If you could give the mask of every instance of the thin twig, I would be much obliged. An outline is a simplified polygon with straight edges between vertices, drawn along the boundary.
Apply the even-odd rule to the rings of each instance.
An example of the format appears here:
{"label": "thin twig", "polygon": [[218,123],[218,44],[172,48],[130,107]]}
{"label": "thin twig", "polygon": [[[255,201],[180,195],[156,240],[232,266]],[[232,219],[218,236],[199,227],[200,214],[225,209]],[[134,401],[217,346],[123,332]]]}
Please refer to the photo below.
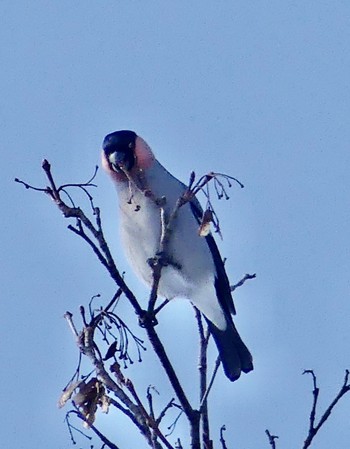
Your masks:
{"label": "thin twig", "polygon": [[155,419],[155,417],[153,405],[153,398],[151,393],[151,389],[153,388],[150,384],[147,389],[147,393],[146,395],[149,407],[149,413],[152,418]]}
{"label": "thin twig", "polygon": [[311,374],[313,381],[313,402],[310,414],[309,423],[309,428],[307,437],[304,442],[303,449],[307,449],[312,443],[313,439],[330,416],[333,409],[342,397],[350,391],[349,376],[349,370],[346,369],[343,383],[338,393],[322,415],[316,424],[316,415],[319,392],[319,388],[317,386],[317,380],[313,370],[305,370],[302,374]]}
{"label": "thin twig", "polygon": [[84,329],[84,339],[81,340],[81,348],[84,354],[89,357],[96,369],[97,376],[105,386],[115,394],[126,406],[132,413],[139,424],[139,428],[151,445],[151,443],[158,449],[160,449],[160,447],[149,434],[149,429],[151,428],[161,440],[168,449],[173,449],[164,436],[160,431],[158,427],[147,413],[138,396],[130,380],[126,380],[124,383],[130,391],[136,402],[136,404],[132,402],[121,387],[120,387],[114,382],[105,369],[102,358],[97,358],[95,354],[96,348],[94,344],[94,332],[98,321],[95,317],[94,322],[95,326],[90,326]]}
{"label": "thin twig", "polygon": [[165,370],[170,381],[184,411],[186,415],[191,420],[193,415],[193,410],[181,385],[173,367],[166,353],[165,349],[156,332],[153,326],[147,326],[146,329],[149,339],[162,365]]}
{"label": "thin twig", "polygon": [[92,363],[95,368],[97,376],[105,386],[115,394],[123,404],[131,410],[135,416],[139,419],[141,423],[144,423],[144,418],[137,405],[132,402],[131,400],[122,389],[122,388],[117,385],[107,372],[103,363],[102,358],[97,358],[95,352],[94,337],[94,333],[95,329],[91,326],[84,328],[83,336],[80,340],[80,348],[83,353],[89,357]]}
{"label": "thin twig", "polygon": [[107,305],[103,310],[103,314],[104,313],[108,312],[110,308],[114,305],[117,300],[118,300],[122,293],[122,289],[120,288],[119,287],[116,293],[115,293],[110,301]]}
{"label": "thin twig", "polygon": [[67,311],[64,315],[65,320],[66,319],[69,326],[72,331],[73,335],[78,338],[79,336],[79,334],[77,330],[73,321],[73,317],[72,313]]}
{"label": "thin twig", "polygon": [[148,414],[139,397],[135,389],[133,384],[129,378],[126,382],[126,385],[139,407],[151,429],[153,430],[153,434],[152,441],[154,445],[157,441],[157,436],[161,440],[164,445],[169,449],[173,449],[173,448],[162,433],[159,428],[157,422],[152,415]]}
{"label": "thin twig", "polygon": [[169,300],[167,299],[163,301],[158,307],[154,309],[154,315],[157,315],[164,307],[165,306],[169,303]]}
{"label": "thin twig", "polygon": [[235,284],[231,286],[230,287],[232,293],[236,288],[237,288],[241,286],[248,280],[250,280],[256,278],[256,274],[245,274],[245,275],[240,281]]}
{"label": "thin twig", "polygon": [[67,425],[71,440],[73,445],[77,444],[76,443],[72,430],[72,429],[83,436],[87,439],[91,441],[92,439],[92,437],[88,435],[84,432],[79,429],[73,425],[71,423],[69,417],[70,419],[70,414],[76,414],[76,411],[70,410],[72,411],[67,412],[65,417],[65,421]]}
{"label": "thin twig", "polygon": [[174,401],[175,400],[173,397],[163,409],[159,415],[159,416],[156,420],[157,424],[160,424],[161,420],[165,417],[166,413],[171,407],[175,406]]}
{"label": "thin twig", "polygon": [[220,358],[219,356],[216,360],[212,376],[206,391],[204,396],[203,397],[202,402],[200,408],[200,412],[202,409],[203,403],[205,402],[209,394],[214,382],[217,372],[221,362]]}
{"label": "thin twig", "polygon": [[180,439],[181,438],[178,438],[175,444],[175,449],[183,449]]}
{"label": "thin twig", "polygon": [[276,442],[275,440],[279,438],[278,436],[274,435],[271,434],[267,428],[265,431],[265,432],[269,440],[270,446],[271,444],[272,449],[276,449]]}
{"label": "thin twig", "polygon": [[209,333],[205,331],[203,324],[202,317],[200,311],[194,306],[196,320],[197,322],[199,334],[199,367],[200,389],[200,410],[202,425],[202,438],[204,449],[212,449],[212,442],[210,439],[210,432],[209,423],[207,393],[207,350],[209,339]]}
{"label": "thin twig", "polygon": [[110,402],[110,404],[117,408],[119,410],[128,417],[130,418],[130,419],[141,432],[143,434],[147,433],[146,432],[147,426],[142,424],[136,419],[134,414],[128,409],[122,406],[119,402],[112,398],[109,398]]}
{"label": "thin twig", "polygon": [[226,443],[226,442],[223,436],[224,431],[226,431],[226,426],[224,425],[222,425],[220,429],[220,442],[222,446],[222,449],[228,449]]}
{"label": "thin twig", "polygon": [[176,427],[177,423],[179,419],[183,413],[182,408],[181,410],[171,425],[168,426],[168,430],[171,431],[165,436],[170,436],[174,431]]}
{"label": "thin twig", "polygon": [[104,236],[101,224],[100,210],[98,208],[94,208],[97,229],[80,208],[69,207],[63,202],[57,189],[51,171],[51,164],[46,160],[44,160],[42,166],[49,180],[51,187],[47,188],[45,191],[53,200],[66,218],[77,218],[89,231],[98,243],[98,247],[86,236],[85,232],[81,232],[82,228],[78,229],[72,227],[69,227],[72,231],[81,236],[91,247],[118,286],[122,289],[125,295],[133,307],[138,316],[141,317],[143,313],[142,309],[135,296],[128,287],[119,272],[116,266]]}
{"label": "thin twig", "polygon": [[313,370],[306,370],[302,373],[305,374],[309,374],[312,376],[313,386],[313,392],[312,390],[313,396],[313,401],[311,410],[310,415],[309,434],[314,431],[315,425],[316,411],[319,393],[319,389],[317,386],[317,380]]}
{"label": "thin twig", "polygon": [[47,188],[38,188],[31,185],[17,178],[15,178],[14,181],[18,183],[23,185],[26,189],[28,189],[41,192],[48,193],[49,193]]}
{"label": "thin twig", "polygon": [[100,439],[105,445],[111,449],[119,449],[119,447],[113,443],[102,433],[92,424],[87,421],[84,415],[77,410],[72,410],[71,413],[73,413],[77,415],[81,420],[88,424],[91,429]]}

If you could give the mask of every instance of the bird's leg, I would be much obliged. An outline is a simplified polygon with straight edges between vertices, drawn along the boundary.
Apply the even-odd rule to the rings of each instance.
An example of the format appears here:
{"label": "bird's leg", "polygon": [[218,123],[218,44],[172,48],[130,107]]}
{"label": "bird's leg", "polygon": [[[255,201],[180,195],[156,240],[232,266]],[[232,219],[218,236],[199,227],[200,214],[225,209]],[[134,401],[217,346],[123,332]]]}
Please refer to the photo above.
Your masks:
{"label": "bird's leg", "polygon": [[163,302],[156,310],[155,305],[158,298],[158,291],[161,274],[163,267],[171,266],[178,270],[181,270],[181,265],[172,258],[167,255],[164,251],[158,251],[154,257],[148,259],[147,262],[152,269],[153,273],[153,283],[149,301],[148,310],[148,314],[153,316],[154,320],[156,315],[165,305],[168,301]]}
{"label": "bird's leg", "polygon": [[149,258],[147,261],[148,265],[154,270],[159,266],[163,267],[168,265],[168,259],[163,251],[160,251],[156,253],[154,257]]}
{"label": "bird's leg", "polygon": [[157,298],[159,285],[161,274],[162,269],[164,265],[163,258],[163,253],[158,251],[154,257],[147,260],[147,262],[150,266],[152,270],[153,274],[153,282],[149,300],[147,313],[151,319],[155,320],[155,315],[154,310]]}
{"label": "bird's leg", "polygon": [[170,256],[168,256],[165,252],[161,251],[158,251],[154,257],[148,259],[147,262],[153,270],[159,265],[162,267],[171,266],[179,270],[181,270],[182,266],[175,259]]}
{"label": "bird's leg", "polygon": [[151,310],[142,310],[142,312],[139,316],[139,325],[144,328],[146,328],[155,327],[158,323],[158,321],[155,315],[155,314],[154,310],[150,311]]}
{"label": "bird's leg", "polygon": [[156,308],[152,310],[143,310],[143,312],[139,319],[139,323],[141,327],[146,327],[149,325],[153,327],[157,325],[158,323],[156,316],[166,305],[169,301],[170,300],[166,299]]}

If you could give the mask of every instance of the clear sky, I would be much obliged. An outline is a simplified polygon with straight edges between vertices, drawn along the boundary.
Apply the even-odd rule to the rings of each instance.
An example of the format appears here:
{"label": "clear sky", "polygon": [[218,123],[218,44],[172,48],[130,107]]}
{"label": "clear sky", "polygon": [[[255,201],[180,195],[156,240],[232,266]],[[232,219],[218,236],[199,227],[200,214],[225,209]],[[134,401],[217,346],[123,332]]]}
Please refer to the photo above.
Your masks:
{"label": "clear sky", "polygon": [[[236,292],[237,326],[255,358],[255,371],[231,385],[221,373],[212,396],[215,412],[213,438],[222,424],[227,426],[226,438],[229,448],[252,449],[269,446],[264,432],[266,428],[280,436],[279,447],[289,449],[300,447],[305,436],[311,401],[311,380],[300,375],[304,369],[315,369],[321,388],[321,406],[327,405],[341,385],[345,369],[350,367],[349,199],[350,187],[350,1],[186,1],[35,1],[3,0],[0,5],[1,91],[0,139],[2,156],[1,173],[2,247],[0,338],[1,366],[1,447],[9,449],[64,449],[72,447],[63,421],[65,412],[55,407],[61,390],[75,370],[77,348],[62,316],[67,309],[74,313],[96,293],[101,293],[108,301],[114,286],[85,245],[66,229],[67,224],[46,197],[23,189],[12,181],[16,176],[40,186],[47,184],[40,167],[43,156],[50,160],[58,182],[79,182],[88,179],[99,160],[102,137],[117,129],[133,129],[147,140],[161,162],[175,175],[186,182],[191,169],[201,174],[211,170],[229,173],[244,182],[246,189],[232,188],[230,201],[217,203],[224,239],[219,243],[232,283],[248,272],[257,272],[257,279]],[[134,276],[123,258],[116,231],[117,215],[115,191],[103,171],[98,172],[95,200],[101,206],[107,235],[122,270],[141,298],[148,293]],[[174,338],[170,339],[174,362],[180,364],[185,354],[195,354],[195,336],[191,308],[179,300],[165,311],[160,333],[168,326]],[[313,449],[348,448],[350,439],[350,397],[344,399],[314,443]],[[116,445],[143,448],[137,436],[133,442],[123,425],[103,419],[114,429]],[[185,369],[184,381],[192,386],[193,380]],[[155,386],[165,395],[165,384]]]}

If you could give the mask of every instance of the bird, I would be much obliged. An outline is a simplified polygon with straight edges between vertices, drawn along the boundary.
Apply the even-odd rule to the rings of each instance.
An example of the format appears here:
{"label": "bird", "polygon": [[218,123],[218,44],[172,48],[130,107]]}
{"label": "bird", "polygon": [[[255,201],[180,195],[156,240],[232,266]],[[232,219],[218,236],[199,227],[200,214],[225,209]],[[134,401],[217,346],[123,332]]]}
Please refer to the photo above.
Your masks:
{"label": "bird", "polygon": [[[236,381],[240,376],[242,371],[247,373],[253,370],[253,362],[251,354],[239,335],[232,318],[236,312],[233,301],[230,285],[223,260],[211,231],[204,236],[198,232],[203,215],[203,210],[197,198],[193,196],[178,210],[173,222],[158,287],[158,295],[169,300],[178,297],[187,298],[203,314],[218,350],[225,374],[230,381]],[[131,130],[119,130],[109,134],[104,138],[102,148],[102,165],[116,187],[119,204],[121,240],[128,260],[136,275],[151,287],[153,283],[153,269],[150,263],[158,252],[164,223],[164,215],[169,218],[178,200],[189,188],[171,174],[156,158],[150,147],[144,139]]]}

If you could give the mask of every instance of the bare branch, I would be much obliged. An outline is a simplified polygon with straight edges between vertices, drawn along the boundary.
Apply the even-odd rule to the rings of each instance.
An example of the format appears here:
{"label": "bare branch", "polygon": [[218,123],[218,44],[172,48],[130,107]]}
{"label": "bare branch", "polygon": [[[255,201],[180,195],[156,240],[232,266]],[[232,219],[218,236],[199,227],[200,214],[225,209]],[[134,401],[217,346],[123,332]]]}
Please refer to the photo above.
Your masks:
{"label": "bare branch", "polygon": [[77,444],[76,443],[72,430],[73,430],[78,433],[85,437],[87,439],[91,441],[92,439],[92,437],[91,437],[84,432],[79,429],[73,425],[71,423],[69,417],[70,419],[70,414],[76,414],[76,411],[70,410],[72,411],[67,412],[65,417],[65,421],[67,425],[71,440],[73,445]]}
{"label": "bare branch", "polygon": [[[72,226],[68,228],[84,239],[90,246],[116,283],[123,291],[135,310],[146,330],[150,341],[167,374],[172,385],[187,416],[191,419],[195,421],[195,414],[192,409],[181,386],[176,374],[167,356],[164,348],[154,328],[155,323],[150,320],[145,319],[145,314],[134,295],[128,287],[117,269],[103,234],[101,223],[99,208],[94,209],[97,227],[95,227],[80,208],[70,207],[65,204],[61,198],[59,188],[56,187],[51,171],[51,166],[47,160],[44,160],[42,166],[49,181],[50,187],[44,190],[53,200],[66,218],[77,218],[77,229]],[[95,352],[97,349],[93,342],[94,326],[88,326],[84,328],[83,337],[80,341],[80,345],[82,352],[90,358],[96,370],[98,376],[106,387],[113,391],[120,400],[137,416],[141,419],[140,412],[137,405],[133,404],[120,387],[110,378],[103,365],[102,356],[96,357]],[[97,242],[98,247],[85,232],[84,227],[89,231]],[[173,213],[175,215],[179,206],[177,206]],[[161,264],[159,264],[159,276],[161,271]],[[153,294],[156,296],[156,287]],[[166,240],[166,236],[164,236],[164,243]]]}
{"label": "bare branch", "polygon": [[73,335],[77,338],[79,337],[79,335],[77,330],[73,321],[73,317],[72,313],[67,311],[64,315],[64,317],[67,321],[69,326],[72,331]]}
{"label": "bare branch", "polygon": [[[205,187],[210,181],[214,180],[215,184],[215,188],[218,193],[219,200],[223,195],[228,199],[223,183],[219,180],[222,178],[227,181],[227,187],[231,188],[232,184],[231,185],[230,180],[232,180],[238,184],[242,189],[245,186],[237,179],[231,176],[225,174],[213,172],[209,172],[209,173],[200,177],[196,184],[191,188],[191,192],[195,195]],[[193,179],[192,183],[193,185],[194,181]],[[220,190],[221,187],[221,192]]]}
{"label": "bare branch", "polygon": [[220,429],[220,442],[222,446],[222,449],[228,449],[226,443],[226,442],[223,436],[224,431],[226,431],[226,427],[227,426],[223,425],[222,426]]}
{"label": "bare branch", "polygon": [[95,178],[97,174],[98,170],[98,166],[96,164],[94,172],[91,178],[87,181],[83,183],[72,183],[61,185],[58,190],[60,190],[59,191],[68,187],[76,187],[80,188],[87,187],[97,187],[97,185],[96,184],[92,184],[92,182]]}
{"label": "bare branch", "polygon": [[310,413],[310,417],[309,434],[313,432],[314,431],[315,423],[316,411],[319,393],[319,389],[317,386],[317,380],[313,370],[306,370],[302,373],[305,374],[309,374],[312,376],[313,384],[313,401],[312,408]]}
{"label": "bare branch", "polygon": [[173,367],[167,355],[163,345],[155,331],[153,326],[147,326],[146,328],[149,339],[162,365],[165,370],[174,390],[187,417],[191,420],[193,417],[194,412],[188,400],[180,383]]}
{"label": "bare branch", "polygon": [[241,286],[248,280],[254,279],[256,278],[256,274],[245,274],[245,275],[240,281],[235,284],[231,286],[230,287],[232,293],[236,288],[237,288]]}
{"label": "bare branch", "polygon": [[154,315],[156,316],[169,302],[169,300],[167,299],[163,301],[158,307],[154,309]]}
{"label": "bare branch", "polygon": [[183,449],[180,439],[178,438],[176,442],[175,449]]}
{"label": "bare branch", "polygon": [[41,192],[48,193],[49,193],[48,188],[38,188],[31,185],[17,178],[15,178],[14,181],[18,183],[23,185],[26,189],[28,189]]}
{"label": "bare branch", "polygon": [[[122,406],[118,401],[113,398],[110,398],[110,403],[128,417],[141,432],[142,434],[146,434],[147,432],[146,426],[141,424],[135,417],[133,413],[128,409]],[[150,443],[151,439],[149,439]]]}
{"label": "bare branch", "polygon": [[325,423],[329,417],[333,409],[342,397],[350,391],[349,376],[349,370],[346,369],[343,383],[338,393],[322,415],[316,424],[316,418],[317,406],[319,394],[319,389],[317,386],[317,380],[313,370],[305,370],[302,374],[309,374],[312,376],[313,384],[313,402],[310,414],[309,423],[309,428],[307,437],[304,442],[303,449],[307,449],[311,444],[314,438],[321,428]]}
{"label": "bare branch", "polygon": [[279,438],[278,436],[274,435],[271,434],[267,428],[265,431],[265,432],[269,440],[270,446],[271,444],[272,449],[276,449],[276,442],[275,440]]}
{"label": "bare branch", "polygon": [[88,424],[91,429],[100,439],[104,444],[106,446],[110,448],[111,449],[119,449],[119,447],[113,443],[102,433],[92,424],[90,424],[87,420],[84,415],[77,410],[73,410],[69,413],[73,413],[77,415],[79,419]]}
{"label": "bare branch", "polygon": [[202,402],[200,409],[201,410],[203,402],[206,400],[209,394],[214,382],[217,372],[221,362],[220,357],[217,357],[215,364],[213,373],[210,381],[204,396]]}
{"label": "bare branch", "polygon": [[199,371],[200,393],[200,409],[202,428],[202,438],[204,449],[211,449],[212,445],[212,441],[210,439],[210,432],[209,423],[207,393],[207,350],[209,339],[209,334],[208,330],[205,331],[203,324],[202,317],[200,311],[194,306],[193,306],[198,327],[199,335],[200,339],[199,344]]}
{"label": "bare branch", "polygon": [[[237,179],[218,173],[210,172],[195,182],[195,173],[191,173],[188,187],[178,199],[170,212],[166,208],[166,198],[156,198],[147,187],[144,178],[129,179],[143,194],[153,200],[160,210],[161,233],[158,252],[150,262],[153,272],[153,284],[151,289],[147,311],[143,311],[138,301],[123,279],[117,268],[103,233],[99,208],[95,207],[88,188],[97,186],[92,183],[97,171],[88,182],[79,184],[71,183],[57,187],[51,171],[51,164],[46,160],[41,164],[49,183],[48,187],[40,189],[16,179],[27,188],[46,193],[53,201],[66,218],[74,218],[76,222],[75,226],[69,225],[69,229],[80,237],[88,244],[119,288],[107,306],[95,311],[90,307],[90,323],[85,314],[84,308],[80,308],[84,326],[80,334],[73,323],[72,314],[66,312],[65,317],[79,345],[80,351],[90,359],[96,373],[86,385],[92,383],[93,393],[97,395],[92,398],[93,416],[97,407],[99,398],[111,404],[131,419],[145,437],[149,445],[155,449],[161,449],[162,444],[169,449],[173,449],[158,427],[170,406],[177,406],[185,413],[190,424],[192,449],[200,449],[200,424],[202,416],[204,449],[212,449],[212,442],[209,436],[209,423],[207,407],[207,399],[220,362],[217,360],[212,378],[207,387],[207,366],[206,353],[209,335],[204,329],[198,310],[198,323],[201,340],[201,356],[200,367],[201,377],[200,409],[195,411],[190,404],[162,343],[154,328],[157,323],[155,316],[167,302],[155,309],[162,268],[167,265],[175,265],[167,253],[168,246],[179,209],[192,200],[201,189],[207,197],[208,207],[202,223],[202,232],[206,233],[211,220],[214,224],[216,231],[220,231],[217,217],[211,205],[208,186],[211,180],[218,198],[229,198],[226,191],[231,185],[232,180],[243,186]],[[128,344],[128,332],[141,347],[143,342],[132,334],[122,320],[111,310],[123,291],[147,333],[150,342],[167,375],[180,404],[176,405],[173,398],[165,407],[156,420],[151,393],[148,391],[149,414],[145,408],[131,381],[124,377],[115,358],[115,354],[120,345]],[[90,219],[79,207],[75,207],[70,191],[71,188],[79,188],[88,198],[92,208],[94,219]],[[114,449],[119,449],[96,429],[86,415],[77,409],[74,413],[91,427],[101,440],[104,446]],[[95,332],[96,328],[108,346],[107,355],[103,357],[95,341]],[[104,361],[113,357],[115,361],[110,370],[111,374],[107,371]],[[62,199],[63,194],[67,195],[73,206],[68,206]],[[234,289],[256,275],[247,275]],[[70,395],[78,384],[72,383],[66,395]],[[116,399],[107,397],[105,391],[112,393]],[[115,335],[115,328],[120,332],[118,339]],[[175,447],[182,448],[180,439]],[[227,449],[225,443],[222,437],[223,449]],[[80,363],[75,375],[79,375]],[[123,350],[120,358],[125,358]]]}
{"label": "bare branch", "polygon": [[[27,188],[31,188],[48,194],[66,218],[77,218],[78,229],[70,225],[69,229],[74,232],[85,240],[93,250],[103,265],[107,270],[112,278],[122,290],[134,309],[136,314],[140,317],[144,314],[135,296],[127,286],[123,278],[119,272],[114,261],[104,236],[101,224],[100,209],[94,208],[96,223],[96,228],[81,209],[76,207],[70,207],[64,203],[60,195],[60,187],[57,188],[52,175],[50,163],[45,159],[41,165],[50,183],[50,187],[43,189],[34,188],[28,184],[18,180],[15,182],[19,182]],[[89,231],[97,242],[98,246],[89,238],[83,229],[83,225]]]}
{"label": "bare branch", "polygon": [[182,408],[178,415],[170,426],[168,426],[168,430],[171,431],[165,436],[167,436],[171,435],[174,431],[176,427],[177,423],[179,419],[183,413]]}
{"label": "bare branch", "polygon": [[153,259],[149,260],[149,263],[152,268],[153,272],[153,282],[149,299],[148,310],[148,314],[153,314],[155,305],[157,298],[159,284],[162,270],[163,266],[167,264],[165,260],[165,255],[167,240],[169,237],[170,228],[168,226],[170,225],[166,221],[166,219],[164,207],[160,207],[161,233],[158,252]]}
{"label": "bare branch", "polygon": [[[126,407],[124,407],[116,401],[111,401],[114,405],[131,419],[137,426],[147,440],[149,445],[156,449],[161,449],[161,445],[157,441],[157,437],[169,449],[173,449],[160,430],[156,421],[146,411],[131,381],[123,376],[119,368],[117,363],[114,363],[112,372],[116,375],[120,386],[114,382],[106,370],[104,366],[102,357],[94,342],[94,332],[102,316],[109,314],[107,309],[111,308],[119,292],[117,292],[104,310],[103,310],[95,317],[93,317],[91,323],[83,329],[83,332],[79,339],[80,347],[83,353],[89,357],[95,368],[98,377],[108,390],[112,391],[115,395]],[[123,390],[122,385],[127,388],[135,402],[134,404]],[[95,353],[97,350],[98,356]]]}
{"label": "bare branch", "polygon": [[148,414],[139,397],[137,394],[133,384],[130,379],[127,379],[126,384],[127,387],[131,393],[143,414],[150,427],[153,431],[152,441],[155,446],[157,441],[157,437],[161,440],[164,445],[169,449],[173,449],[173,448],[162,433],[159,428],[157,422],[152,415]]}
{"label": "bare branch", "polygon": [[175,399],[173,397],[164,408],[159,415],[159,416],[156,420],[156,421],[159,425],[161,421],[165,416],[167,411],[172,407],[176,405],[174,402]]}

